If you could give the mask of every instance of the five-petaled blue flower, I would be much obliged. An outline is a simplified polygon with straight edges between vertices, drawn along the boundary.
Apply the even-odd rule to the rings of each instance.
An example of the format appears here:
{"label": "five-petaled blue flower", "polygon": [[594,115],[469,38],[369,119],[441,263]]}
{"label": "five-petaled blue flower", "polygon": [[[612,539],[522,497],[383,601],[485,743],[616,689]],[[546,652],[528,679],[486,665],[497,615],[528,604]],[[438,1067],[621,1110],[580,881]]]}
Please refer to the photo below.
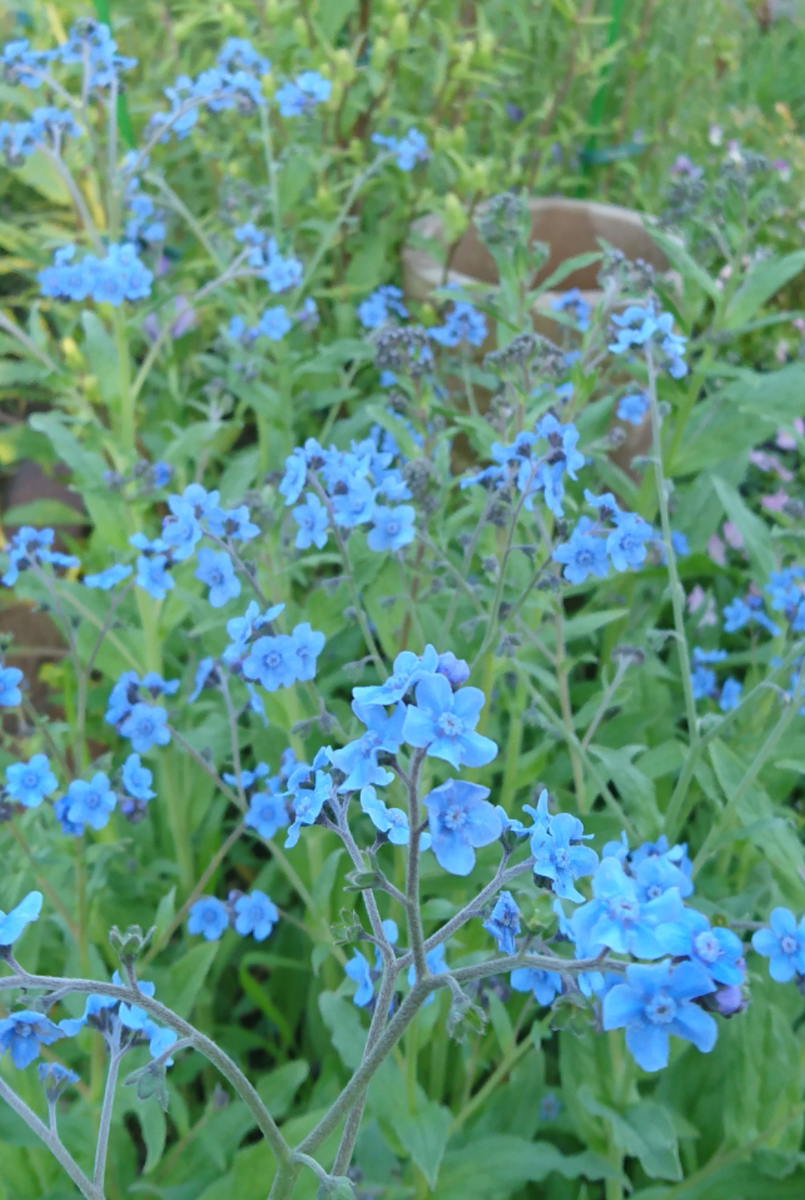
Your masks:
{"label": "five-petaled blue flower", "polygon": [[198,551],[198,566],[194,573],[196,578],[209,587],[208,601],[213,608],[223,607],[228,601],[240,595],[242,582],[236,576],[231,558],[226,552],[217,552],[205,547]]}
{"label": "five-petaled blue flower", "polygon": [[535,859],[534,866],[534,875],[543,876],[553,881],[553,891],[561,898],[581,902],[585,899],[574,886],[574,880],[579,877],[593,874],[598,864],[598,857],[594,850],[577,843],[581,835],[580,821],[570,814],[561,813],[552,817],[547,828],[541,825],[536,826],[531,836],[531,849]]}
{"label": "five-petaled blue flower", "polygon": [[618,418],[635,426],[641,425],[649,407],[648,397],[642,393],[633,393],[623,396],[620,400],[616,409]]}
{"label": "five-petaled blue flower", "polygon": [[403,728],[406,712],[405,704],[398,705],[390,717],[380,706],[369,705],[365,706],[353,701],[353,710],[361,722],[367,726],[367,733],[330,754],[332,765],[344,773],[345,778],[338,788],[339,792],[358,790],[373,785],[384,786],[392,781],[394,775],[378,764],[378,755],[382,752],[396,754],[403,740]]}
{"label": "five-petaled blue flower", "polygon": [[532,992],[538,1003],[546,1007],[551,1005],[556,995],[560,994],[562,990],[562,979],[557,973],[528,967],[513,970],[510,977],[511,986],[514,990],[520,992]]}
{"label": "five-petaled blue flower", "polygon": [[291,848],[297,844],[300,834],[302,825],[311,826],[320,816],[324,803],[330,800],[332,791],[332,782],[330,776],[321,770],[317,770],[315,774],[315,784],[313,789],[301,789],[297,791],[293,802],[294,820],[289,829],[284,848]]}
{"label": "five-petaled blue flower", "polygon": [[426,750],[428,756],[443,759],[456,768],[463,766],[478,767],[488,764],[496,755],[498,750],[496,742],[474,731],[486,696],[479,688],[465,687],[454,693],[445,675],[433,674],[421,679],[415,689],[416,704],[408,707],[403,727],[403,738],[409,745]]}
{"label": "five-petaled blue flower", "polygon": [[[387,806],[377,795],[374,787],[368,785],[361,790],[360,801],[362,810],[370,819],[377,830],[385,834],[389,842],[394,845],[407,845],[409,841],[409,823],[407,814],[401,809]],[[420,851],[425,851],[431,847],[431,838],[428,832],[420,834],[419,845]]]}
{"label": "five-petaled blue flower", "polygon": [[712,928],[706,916],[693,909],[685,908],[676,922],[657,928],[657,938],[672,957],[687,958],[703,967],[714,982],[726,985],[741,985],[745,976],[742,941],[731,930],[721,927]]}
{"label": "five-petaled blue flower", "polygon": [[291,636],[294,653],[294,677],[300,681],[310,681],[315,678],[317,666],[317,659],[325,643],[324,633],[312,630],[310,623],[304,622],[295,626]]}
{"label": "five-petaled blue flower", "polygon": [[791,911],[783,907],[775,907],[770,916],[770,928],[764,928],[755,932],[752,937],[752,945],[757,953],[769,959],[769,972],[771,977],[778,982],[788,982],[796,975],[805,975],[805,916],[798,923]]}
{"label": "five-petaled blue flower", "polygon": [[10,798],[28,808],[38,807],[43,801],[44,797],[50,795],[58,786],[58,781],[50,769],[48,758],[43,754],[36,754],[26,763],[14,763],[6,768],[6,791]]}
{"label": "five-petaled blue flower", "polygon": [[133,753],[127,758],[122,770],[122,783],[126,791],[131,797],[145,802],[155,797],[156,793],[151,790],[152,772],[146,767],[142,765],[139,754]]}
{"label": "five-petaled blue flower", "polygon": [[175,586],[175,581],[166,569],[168,562],[167,556],[160,554],[149,557],[142,555],[137,561],[137,570],[136,581],[138,585],[156,600],[163,600],[168,592]]}
{"label": "five-petaled blue flower", "polygon": [[288,635],[259,637],[254,643],[249,654],[243,662],[243,672],[247,679],[257,680],[268,691],[272,692],[281,687],[290,687],[296,678],[299,663],[294,640]]}
{"label": "five-petaled blue flower", "polygon": [[415,534],[414,524],[415,518],[415,509],[409,505],[399,505],[393,508],[376,504],[371,515],[373,526],[367,537],[367,545],[374,551],[396,551],[413,541]]}
{"label": "five-petaled blue flower", "polygon": [[202,935],[206,941],[217,941],[229,926],[230,920],[227,908],[221,901],[214,897],[204,896],[194,903],[189,911],[188,930],[190,934]]}
{"label": "five-petaled blue flower", "polygon": [[246,826],[255,830],[260,836],[266,840],[272,839],[280,828],[286,827],[290,821],[285,802],[285,795],[282,793],[262,792],[253,793],[250,799],[249,810],[244,819]]}
{"label": "five-petaled blue flower", "polygon": [[269,936],[279,919],[279,912],[269,897],[260,890],[255,889],[248,894],[240,896],[234,903],[234,929],[242,936],[252,935],[256,941],[261,942]]}
{"label": "five-petaled blue flower", "polygon": [[167,745],[170,740],[170,732],[167,726],[167,712],[161,707],[138,702],[132,708],[120,728],[121,735],[131,739],[133,750],[139,754],[145,753],[155,745]]}
{"label": "five-petaled blue flower", "polygon": [[43,899],[42,894],[36,890],[27,894],[20,903],[7,914],[0,911],[0,946],[9,946],[14,943],[28,924],[38,919],[41,911]]}
{"label": "five-petaled blue flower", "polygon": [[475,849],[488,845],[501,836],[502,823],[496,808],[487,801],[489,789],[473,783],[450,779],[422,799],[428,811],[431,845],[439,865],[452,874],[463,876],[470,874],[475,864]]}
{"label": "five-petaled blue flower", "polygon": [[606,543],[606,549],[616,571],[623,572],[642,563],[646,556],[646,542],[652,539],[653,533],[651,526],[636,514],[630,513],[617,513],[614,518],[616,528],[609,533]]}
{"label": "five-petaled blue flower", "polygon": [[294,543],[296,548],[303,550],[315,545],[319,549],[323,549],[328,539],[328,532],[329,516],[326,508],[315,493],[308,493],[305,497],[305,503],[293,509],[293,518],[299,526]]}
{"label": "five-petaled blue flower", "polygon": [[606,993],[603,1000],[603,1029],[610,1030],[625,1027],[626,1045],[638,1065],[644,1070],[653,1072],[667,1066],[669,1057],[669,1039],[671,1035],[690,1041],[703,1053],[713,1050],[717,1036],[716,1021],[693,1001],[715,991],[715,986],[707,972],[698,962],[686,961],[674,966],[667,960],[656,964],[631,964],[626,968],[626,982],[617,984]]}
{"label": "five-petaled blue flower", "polygon": [[357,1007],[366,1007],[372,1002],[374,991],[374,984],[370,964],[364,955],[355,950],[351,959],[344,966],[345,975],[358,985],[352,1001]]}
{"label": "five-petaled blue flower", "polygon": [[115,564],[98,573],[84,576],[83,582],[85,586],[94,589],[109,590],[131,575],[132,569],[131,565]]}
{"label": "five-petaled blue flower", "polygon": [[110,787],[108,777],[103,773],[97,772],[90,783],[80,780],[73,780],[69,786],[66,797],[69,803],[66,815],[69,822],[75,825],[88,825],[96,831],[106,826],[110,815],[116,806],[117,797]]}
{"label": "five-petaled blue flower", "polygon": [[579,952],[585,955],[599,953],[605,946],[619,954],[629,954],[645,959],[659,959],[666,951],[656,935],[657,925],[678,921],[683,908],[681,896],[675,887],[644,903],[640,901],[637,882],[626,874],[620,861],[615,856],[602,859],[593,879],[592,887],[594,899],[578,908],[572,915],[571,924]]}
{"label": "five-petaled blue flower", "polygon": [[19,1011],[0,1021],[0,1053],[9,1053],[14,1066],[23,1070],[38,1058],[40,1045],[48,1045],[65,1036],[64,1031],[54,1024],[41,1013],[29,1011]]}
{"label": "five-petaled blue flower", "polygon": [[520,915],[518,907],[510,892],[502,890],[489,917],[483,924],[483,928],[495,938],[498,950],[506,954],[515,954],[515,938],[520,932]]}
{"label": "five-petaled blue flower", "polygon": [[439,658],[434,647],[428,643],[421,657],[410,651],[403,651],[395,658],[393,672],[383,684],[371,686],[357,687],[353,689],[353,696],[356,701],[364,705],[388,705],[400,701],[414,684],[422,677],[436,672]]}
{"label": "five-petaled blue flower", "polygon": [[567,543],[560,544],[553,552],[553,559],[558,562],[564,564],[564,577],[573,584],[582,584],[590,574],[602,578],[607,575],[609,566],[605,541],[602,539],[576,529]]}

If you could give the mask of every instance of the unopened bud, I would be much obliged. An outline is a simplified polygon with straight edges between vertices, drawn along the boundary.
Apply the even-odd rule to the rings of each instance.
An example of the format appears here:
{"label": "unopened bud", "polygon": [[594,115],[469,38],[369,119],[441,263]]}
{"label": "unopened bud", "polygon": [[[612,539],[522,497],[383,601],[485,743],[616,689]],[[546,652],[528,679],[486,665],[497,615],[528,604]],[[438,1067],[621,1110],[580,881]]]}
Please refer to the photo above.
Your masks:
{"label": "unopened bud", "polygon": [[309,39],[308,27],[303,17],[299,16],[293,20],[292,26],[295,38],[298,44],[303,47],[308,48],[310,44]]}
{"label": "unopened bud", "polygon": [[375,39],[371,53],[371,65],[376,71],[381,71],[385,68],[391,53],[391,47],[387,38],[381,36]]}
{"label": "unopened bud", "polygon": [[396,51],[402,51],[407,47],[409,38],[409,24],[407,15],[399,11],[391,22],[389,34],[389,40],[392,48]]}

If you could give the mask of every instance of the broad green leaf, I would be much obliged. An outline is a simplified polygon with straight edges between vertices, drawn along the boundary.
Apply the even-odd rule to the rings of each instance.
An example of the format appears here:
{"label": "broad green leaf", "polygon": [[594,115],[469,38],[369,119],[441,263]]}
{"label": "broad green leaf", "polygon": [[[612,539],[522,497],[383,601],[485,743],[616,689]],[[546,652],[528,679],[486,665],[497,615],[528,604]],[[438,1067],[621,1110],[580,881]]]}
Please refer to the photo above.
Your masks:
{"label": "broad green leaf", "polygon": [[[602,257],[602,251],[593,251],[573,256],[565,260],[544,280],[530,294],[529,299],[535,299],[545,292],[553,289],[571,274],[600,261]],[[549,317],[554,315],[551,309],[542,309],[541,313]]]}
{"label": "broad green leaf", "polygon": [[175,961],[171,969],[167,986],[165,988],[165,1003],[184,1019],[188,1020],[209,971],[220,947],[219,941],[194,945],[188,952]]}
{"label": "broad green leaf", "polygon": [[84,311],[81,315],[81,322],[84,332],[83,348],[98,385],[102,398],[107,405],[116,406],[120,397],[120,377],[119,362],[117,350],[103,323],[96,314],[90,311]]}
{"label": "broad green leaf", "polygon": [[433,1101],[417,1107],[416,1113],[410,1113],[403,1107],[398,1107],[392,1119],[393,1128],[405,1150],[409,1153],[426,1178],[431,1188],[435,1187],[453,1119],[451,1110]]}
{"label": "broad green leaf", "polygon": [[330,1032],[333,1045],[347,1068],[354,1071],[360,1063],[366,1041],[366,1030],[363,1025],[358,1011],[350,1001],[331,992],[324,992],[319,997],[319,1008],[325,1024]]}
{"label": "broad green leaf", "polygon": [[724,327],[733,330],[751,320],[760,308],[791,280],[805,268],[805,250],[799,250],[779,258],[762,259],[755,265],[746,279],[729,302],[724,318]]}
{"label": "broad green leaf", "polygon": [[262,1078],[257,1085],[258,1094],[275,1120],[283,1119],[291,1107],[296,1093],[309,1076],[309,1066],[303,1059],[296,1059],[281,1066]]}
{"label": "broad green leaf", "polygon": [[626,1155],[638,1158],[645,1172],[652,1178],[679,1180],[682,1176],[678,1153],[677,1135],[671,1116],[664,1106],[649,1100],[644,1100],[619,1112],[595,1098],[587,1086],[582,1086],[580,1100],[592,1115],[602,1118],[610,1125],[616,1143]]}
{"label": "broad green leaf", "polygon": [[795,362],[771,372],[754,372],[742,371],[740,377],[732,380],[718,394],[720,401],[745,412],[763,417],[775,424],[790,424],[795,418],[805,415],[805,363]]}
{"label": "broad green leaf", "polygon": [[438,1200],[503,1200],[529,1183],[539,1183],[555,1172],[567,1179],[583,1178],[595,1180],[619,1177],[617,1170],[598,1155],[588,1150],[578,1154],[566,1155],[548,1141],[531,1141],[505,1134],[472,1138],[460,1147],[450,1148],[444,1156],[440,1172],[437,1194]]}
{"label": "broad green leaf", "polygon": [[47,436],[59,458],[68,465],[84,484],[104,489],[108,501],[108,490],[103,485],[103,473],[107,466],[102,456],[96,452],[85,449],[56,412],[33,413],[28,420],[31,428]]}
{"label": "broad green leaf", "polygon": [[147,1153],[146,1161],[142,1172],[147,1175],[157,1167],[164,1151],[167,1132],[167,1125],[165,1113],[161,1105],[153,1102],[147,1102],[140,1105],[136,1111],[142,1131]]}
{"label": "broad green leaf", "polygon": [[154,936],[154,942],[159,943],[163,933],[169,926],[175,914],[176,885],[174,885],[161,899],[158,905],[154,920],[155,931]]}
{"label": "broad green leaf", "polygon": [[37,527],[48,526],[72,526],[83,524],[87,518],[80,511],[60,501],[47,499],[40,499],[26,504],[14,506],[3,513],[3,521],[6,526],[29,524]]}
{"label": "broad green leaf", "polygon": [[653,226],[647,226],[647,232],[652,239],[665,253],[670,263],[677,268],[683,277],[696,283],[710,298],[716,302],[720,300],[721,294],[715,282],[687,251],[681,241],[677,238],[667,234]]}
{"label": "broad green leaf", "polygon": [[758,580],[765,581],[775,566],[775,559],[771,544],[769,528],[761,518],[751,511],[737,490],[717,475],[712,474],[712,484],[728,518],[738,529],[742,536],[745,548]]}
{"label": "broad green leaf", "polygon": [[669,468],[669,473],[674,476],[687,476],[714,466],[722,461],[747,452],[773,434],[777,424],[770,418],[754,412],[735,413],[735,404],[725,397],[725,390],[697,404],[685,430],[685,436]]}
{"label": "broad green leaf", "polygon": [[48,368],[39,362],[25,361],[14,359],[3,359],[0,363],[0,389],[13,389],[23,385],[37,383],[47,378],[53,374]]}

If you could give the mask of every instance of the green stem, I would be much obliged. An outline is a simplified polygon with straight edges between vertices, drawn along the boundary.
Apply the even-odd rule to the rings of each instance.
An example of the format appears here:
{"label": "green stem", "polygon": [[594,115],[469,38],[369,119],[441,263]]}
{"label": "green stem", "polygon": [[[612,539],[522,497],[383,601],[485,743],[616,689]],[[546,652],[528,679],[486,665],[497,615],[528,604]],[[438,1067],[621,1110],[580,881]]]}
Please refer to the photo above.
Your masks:
{"label": "green stem", "polygon": [[557,681],[562,719],[567,738],[577,803],[580,814],[584,815],[587,811],[584,775],[580,754],[571,741],[575,738],[575,729],[569,689],[569,671],[564,640],[564,613],[562,601],[560,597],[556,603],[555,627],[556,633],[556,643],[555,660]]}
{"label": "green stem", "polygon": [[688,728],[688,738],[692,749],[699,740],[697,716],[690,669],[690,657],[685,629],[683,604],[684,592],[679,579],[675,552],[672,542],[670,519],[663,462],[661,423],[656,384],[656,372],[650,345],[646,351],[655,479],[663,539],[670,585],[675,631]]}
{"label": "green stem", "polygon": [[124,457],[130,462],[134,458],[136,443],[136,426],[135,397],[131,387],[129,348],[126,336],[125,319],[121,308],[114,308],[113,313],[115,339],[118,361],[120,400],[120,424],[121,446]]}

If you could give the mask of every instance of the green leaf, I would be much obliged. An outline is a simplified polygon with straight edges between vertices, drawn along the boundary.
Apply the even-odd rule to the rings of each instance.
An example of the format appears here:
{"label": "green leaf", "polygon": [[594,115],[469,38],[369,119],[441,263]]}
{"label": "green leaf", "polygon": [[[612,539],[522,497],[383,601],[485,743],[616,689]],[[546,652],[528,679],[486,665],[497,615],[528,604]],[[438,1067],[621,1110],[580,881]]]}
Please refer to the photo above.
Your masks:
{"label": "green leaf", "polygon": [[296,1093],[309,1076],[309,1066],[304,1060],[298,1059],[284,1064],[262,1078],[257,1085],[258,1094],[273,1118],[278,1121],[284,1118],[291,1107]]}
{"label": "green leaf", "polygon": [[81,315],[81,323],[84,330],[84,338],[83,349],[86,355],[104,401],[108,405],[116,404],[120,397],[120,376],[118,355],[117,350],[103,323],[94,312],[84,311]]}
{"label": "green leaf", "polygon": [[[141,1127],[146,1147],[147,1155],[143,1171],[146,1175],[153,1171],[159,1163],[164,1151],[167,1132],[167,1124],[165,1114],[167,1099],[164,1105],[147,1104],[137,1110],[137,1114]],[[154,1095],[159,1095],[159,1090],[155,1089]],[[161,1079],[164,1086],[164,1071]]]}
{"label": "green leaf", "polygon": [[173,886],[160,900],[154,920],[154,942],[158,944],[164,932],[169,926],[175,915],[176,886]]}
{"label": "green leaf", "polygon": [[438,1200],[500,1200],[530,1183],[539,1183],[555,1172],[567,1179],[585,1178],[595,1180],[619,1177],[619,1172],[598,1155],[589,1150],[575,1155],[565,1155],[552,1144],[542,1141],[530,1141],[510,1135],[501,1135],[476,1137],[460,1147],[452,1148],[445,1154],[439,1177]]}
{"label": "green leaf", "polygon": [[361,1060],[366,1040],[366,1031],[361,1021],[358,1011],[352,1003],[345,998],[337,996],[332,992],[323,992],[319,997],[319,1007],[323,1020],[331,1035],[333,1045],[347,1068],[355,1071]]}
{"label": "green leaf", "polygon": [[48,368],[39,362],[31,362],[14,359],[5,359],[0,362],[0,389],[15,388],[22,385],[40,382],[53,373]]}
{"label": "green leaf", "polygon": [[763,520],[750,510],[737,490],[716,474],[711,476],[714,489],[729,519],[738,529],[743,539],[745,548],[758,579],[765,581],[775,566],[775,559],[771,544],[769,528]]}
{"label": "green leaf", "polygon": [[49,499],[40,499],[30,503],[14,506],[3,513],[3,523],[7,526],[27,524],[37,526],[73,526],[83,523],[86,519],[80,511],[60,501]]}
{"label": "green leaf", "polygon": [[805,386],[805,364],[796,361],[775,371],[765,372],[754,372],[742,371],[740,377],[727,384],[718,394],[719,400],[742,411],[758,415],[775,424],[789,424],[797,417],[802,415]]}
{"label": "green leaf", "polygon": [[428,1102],[414,1113],[398,1108],[392,1118],[393,1128],[403,1146],[423,1173],[432,1190],[435,1186],[453,1118],[449,1109],[435,1102]]}
{"label": "green leaf", "polygon": [[188,1019],[197,1000],[200,991],[220,947],[220,941],[196,945],[177,960],[172,966],[165,992],[165,1003],[180,1017]]}
{"label": "green leaf", "polygon": [[680,240],[667,234],[652,226],[647,226],[647,232],[654,242],[663,250],[671,264],[677,268],[684,278],[696,283],[711,299],[717,302],[721,299],[721,294],[714,280],[705,272],[688,252]]}
{"label": "green leaf", "polygon": [[83,483],[94,485],[109,494],[103,483],[103,473],[106,468],[106,463],[100,454],[85,449],[56,412],[33,413],[28,420],[31,428],[47,436],[59,458],[68,465]]}
{"label": "green leaf", "polygon": [[683,1177],[679,1160],[677,1134],[671,1115],[664,1106],[648,1099],[627,1108],[621,1113],[596,1099],[587,1086],[582,1086],[580,1097],[582,1104],[592,1115],[602,1118],[610,1125],[616,1144],[627,1155],[638,1158],[644,1171],[652,1178],[659,1178],[677,1181]]}
{"label": "green leaf", "polygon": [[779,258],[763,259],[756,264],[744,282],[729,302],[724,319],[725,329],[734,329],[743,325],[754,317],[758,310],[782,288],[805,268],[805,250],[799,250]]}
{"label": "green leaf", "polygon": [[[586,252],[564,260],[555,270],[532,291],[529,298],[533,300],[545,292],[553,289],[575,271],[580,270],[600,261],[602,257],[602,251]],[[555,315],[551,309],[539,310],[546,316],[551,317]]]}

